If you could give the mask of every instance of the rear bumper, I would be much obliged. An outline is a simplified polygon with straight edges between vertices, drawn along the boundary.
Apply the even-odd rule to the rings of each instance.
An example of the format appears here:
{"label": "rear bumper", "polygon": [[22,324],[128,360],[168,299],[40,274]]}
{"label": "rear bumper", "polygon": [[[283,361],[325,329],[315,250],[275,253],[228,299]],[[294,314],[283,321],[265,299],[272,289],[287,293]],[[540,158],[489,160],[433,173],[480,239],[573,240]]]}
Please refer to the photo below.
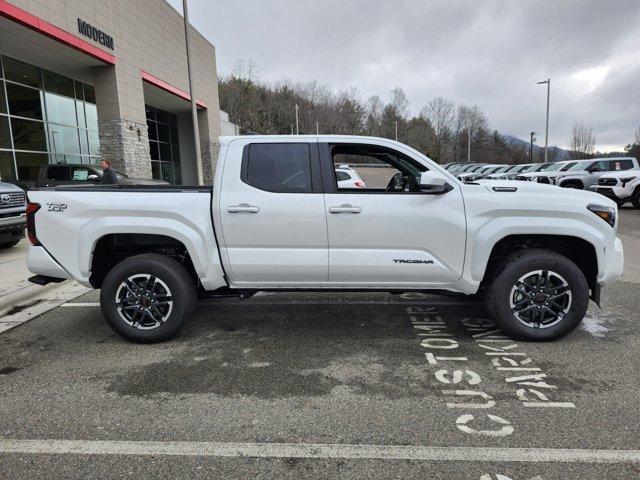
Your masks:
{"label": "rear bumper", "polygon": [[27,260],[28,269],[35,274],[47,277],[51,277],[61,279],[67,279],[71,277],[64,269],[61,265],[56,262],[42,246],[30,246],[28,251]]}

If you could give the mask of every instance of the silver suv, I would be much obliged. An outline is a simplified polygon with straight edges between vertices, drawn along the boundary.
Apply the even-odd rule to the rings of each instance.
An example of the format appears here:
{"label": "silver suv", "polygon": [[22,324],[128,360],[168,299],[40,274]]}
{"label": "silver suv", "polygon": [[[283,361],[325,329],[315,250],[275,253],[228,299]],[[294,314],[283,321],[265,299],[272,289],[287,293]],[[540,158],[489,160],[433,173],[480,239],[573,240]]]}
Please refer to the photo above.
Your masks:
{"label": "silver suv", "polygon": [[18,187],[12,184],[0,182],[0,248],[8,248],[14,246],[24,237],[24,232],[26,225],[26,197],[24,191]]}
{"label": "silver suv", "polygon": [[596,190],[599,177],[609,172],[628,170],[638,168],[638,159],[631,157],[616,157],[614,158],[598,158],[586,160],[578,160],[576,164],[564,171],[554,171],[538,176],[538,182],[554,184],[561,187],[567,188],[582,189],[594,191]]}

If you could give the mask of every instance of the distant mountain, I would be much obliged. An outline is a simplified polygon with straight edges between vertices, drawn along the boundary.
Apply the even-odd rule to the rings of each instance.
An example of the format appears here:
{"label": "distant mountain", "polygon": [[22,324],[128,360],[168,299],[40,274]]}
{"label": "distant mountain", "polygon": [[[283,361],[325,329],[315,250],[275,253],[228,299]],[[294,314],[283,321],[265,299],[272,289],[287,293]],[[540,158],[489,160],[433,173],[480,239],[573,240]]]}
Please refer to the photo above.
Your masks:
{"label": "distant mountain", "polygon": [[[548,154],[549,158],[555,161],[567,160],[571,159],[569,151],[555,146],[550,146]],[[524,148],[528,151],[529,147],[529,141],[518,138],[511,135],[504,134],[502,135],[506,142],[512,146]],[[534,143],[533,150],[534,159],[539,158],[544,155],[544,147],[538,145]]]}

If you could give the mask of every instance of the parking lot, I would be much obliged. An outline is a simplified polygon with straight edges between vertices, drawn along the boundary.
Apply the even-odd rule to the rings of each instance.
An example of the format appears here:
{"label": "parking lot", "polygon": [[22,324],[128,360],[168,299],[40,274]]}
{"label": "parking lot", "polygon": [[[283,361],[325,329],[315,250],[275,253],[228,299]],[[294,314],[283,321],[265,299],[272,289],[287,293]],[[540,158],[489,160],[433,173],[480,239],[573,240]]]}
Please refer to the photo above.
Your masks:
{"label": "parking lot", "polygon": [[526,343],[509,341],[484,319],[484,309],[475,299],[414,294],[300,294],[258,295],[247,301],[232,299],[201,302],[193,319],[176,340],[156,345],[135,345],[119,339],[103,321],[96,292],[90,292],[0,335],[0,478],[292,478],[571,479],[640,478],[639,350],[640,293],[640,212],[626,207],[621,213],[620,235],[626,248],[626,278],[604,292],[602,310],[592,305],[581,329],[555,343]]}

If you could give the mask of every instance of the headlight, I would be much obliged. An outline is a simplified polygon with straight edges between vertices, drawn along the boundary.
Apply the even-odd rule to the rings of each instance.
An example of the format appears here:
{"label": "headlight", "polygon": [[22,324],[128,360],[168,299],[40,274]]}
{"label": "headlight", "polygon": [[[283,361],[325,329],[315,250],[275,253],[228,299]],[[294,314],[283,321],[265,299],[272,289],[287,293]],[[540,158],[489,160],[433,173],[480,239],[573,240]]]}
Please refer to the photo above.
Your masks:
{"label": "headlight", "polygon": [[622,183],[622,188],[625,188],[627,183],[628,183],[636,179],[638,177],[632,176],[631,177],[621,178],[620,180]]}
{"label": "headlight", "polygon": [[607,206],[597,205],[592,204],[587,206],[587,208],[608,223],[612,228],[615,226],[616,218],[616,209],[612,207]]}

